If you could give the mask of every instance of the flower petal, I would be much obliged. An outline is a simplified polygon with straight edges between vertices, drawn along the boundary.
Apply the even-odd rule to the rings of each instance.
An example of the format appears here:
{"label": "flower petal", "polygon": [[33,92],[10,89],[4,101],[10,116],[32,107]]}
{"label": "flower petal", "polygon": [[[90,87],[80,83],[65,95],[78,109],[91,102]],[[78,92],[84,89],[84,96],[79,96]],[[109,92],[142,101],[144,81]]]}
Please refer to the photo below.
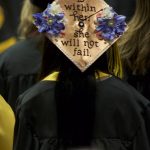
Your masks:
{"label": "flower petal", "polygon": [[37,13],[33,15],[33,16],[35,20],[34,21],[35,26],[37,27],[39,32],[46,32],[51,36],[58,36],[61,32],[61,31],[65,29],[64,18],[64,13],[61,12],[62,10],[60,6],[60,5],[55,2],[51,3],[53,4],[48,4],[47,8],[41,13]]}
{"label": "flower petal", "polygon": [[56,19],[61,20],[64,18],[64,13],[58,13],[60,14],[56,14],[55,18],[56,16]]}
{"label": "flower petal", "polygon": [[117,17],[116,15],[114,19],[117,24],[119,24],[125,21],[126,17],[121,15],[117,15]]}

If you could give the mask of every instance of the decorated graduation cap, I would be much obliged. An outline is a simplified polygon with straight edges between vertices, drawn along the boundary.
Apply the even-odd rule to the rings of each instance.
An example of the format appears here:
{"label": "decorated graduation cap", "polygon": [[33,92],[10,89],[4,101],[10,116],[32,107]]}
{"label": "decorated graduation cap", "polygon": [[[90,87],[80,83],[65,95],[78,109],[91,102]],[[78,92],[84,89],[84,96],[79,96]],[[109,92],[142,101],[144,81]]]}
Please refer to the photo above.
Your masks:
{"label": "decorated graduation cap", "polygon": [[34,19],[34,23],[40,33],[45,33],[52,43],[54,44],[83,72],[97,60],[110,46],[120,38],[126,30],[127,26],[125,22],[125,16],[119,15],[103,0],[56,0],[51,3],[47,3],[47,8],[41,13],[37,13],[33,15]]}

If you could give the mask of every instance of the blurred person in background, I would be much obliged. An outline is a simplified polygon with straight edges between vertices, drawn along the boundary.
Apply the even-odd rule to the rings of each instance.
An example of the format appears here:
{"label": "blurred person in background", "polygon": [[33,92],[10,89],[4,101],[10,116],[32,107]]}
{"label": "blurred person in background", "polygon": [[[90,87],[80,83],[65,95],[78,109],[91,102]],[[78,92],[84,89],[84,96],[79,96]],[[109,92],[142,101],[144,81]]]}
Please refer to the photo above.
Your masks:
{"label": "blurred person in background", "polygon": [[135,16],[132,19],[129,24],[129,29],[121,39],[120,43],[119,44],[121,51],[122,58],[125,71],[125,78],[129,84],[130,84],[134,87],[146,97],[150,100],[150,0],[137,0]]}
{"label": "blurred person in background", "polygon": [[19,28],[19,35],[20,41],[18,41],[15,45],[11,47],[1,54],[0,61],[0,93],[13,109],[14,111],[15,107],[16,100],[18,96],[18,95],[25,91],[35,83],[37,82],[37,77],[40,70],[42,58],[41,43],[42,45],[43,38],[37,33],[36,29],[33,24],[32,14],[37,12],[41,10],[41,9],[36,6],[32,5],[29,0],[25,0],[23,6],[21,14],[21,16]]}
{"label": "blurred person in background", "polygon": [[113,7],[115,11],[119,14],[124,15],[127,17],[127,22],[130,21],[130,20],[134,14],[135,10],[136,0],[105,0],[109,5]]}
{"label": "blurred person in background", "polygon": [[13,144],[13,137],[14,129],[15,119],[14,114],[11,108],[6,102],[3,98],[4,97],[0,96],[0,150],[12,150]]}
{"label": "blurred person in background", "polygon": [[19,17],[22,4],[22,0],[0,0],[0,53],[12,45],[16,43],[17,37],[17,29],[19,22]]}

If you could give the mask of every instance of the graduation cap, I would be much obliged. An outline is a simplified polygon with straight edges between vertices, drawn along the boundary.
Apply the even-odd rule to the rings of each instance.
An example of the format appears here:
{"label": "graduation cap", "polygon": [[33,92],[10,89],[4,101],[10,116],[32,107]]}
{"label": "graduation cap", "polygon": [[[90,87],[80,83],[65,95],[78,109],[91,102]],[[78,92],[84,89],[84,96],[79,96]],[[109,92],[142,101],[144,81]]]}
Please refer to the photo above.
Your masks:
{"label": "graduation cap", "polygon": [[119,15],[103,0],[56,0],[51,3],[48,3],[46,8],[43,12],[34,14],[34,23],[40,33],[45,33],[52,43],[56,45],[79,69],[83,72],[97,60],[109,47],[121,37],[126,30],[127,26],[125,22],[125,16]]}

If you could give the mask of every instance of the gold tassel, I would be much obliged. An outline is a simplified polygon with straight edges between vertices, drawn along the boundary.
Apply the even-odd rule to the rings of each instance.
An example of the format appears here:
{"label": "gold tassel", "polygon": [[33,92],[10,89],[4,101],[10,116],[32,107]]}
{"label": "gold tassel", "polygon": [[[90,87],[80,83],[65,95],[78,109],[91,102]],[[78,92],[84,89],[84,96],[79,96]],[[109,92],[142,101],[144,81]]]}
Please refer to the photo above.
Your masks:
{"label": "gold tassel", "polygon": [[112,49],[111,47],[108,53],[108,57],[109,55],[108,60],[108,68],[109,72],[116,76],[120,78],[123,78],[123,71],[122,66],[121,59],[119,51],[117,44],[118,43],[114,43],[112,46]]}

